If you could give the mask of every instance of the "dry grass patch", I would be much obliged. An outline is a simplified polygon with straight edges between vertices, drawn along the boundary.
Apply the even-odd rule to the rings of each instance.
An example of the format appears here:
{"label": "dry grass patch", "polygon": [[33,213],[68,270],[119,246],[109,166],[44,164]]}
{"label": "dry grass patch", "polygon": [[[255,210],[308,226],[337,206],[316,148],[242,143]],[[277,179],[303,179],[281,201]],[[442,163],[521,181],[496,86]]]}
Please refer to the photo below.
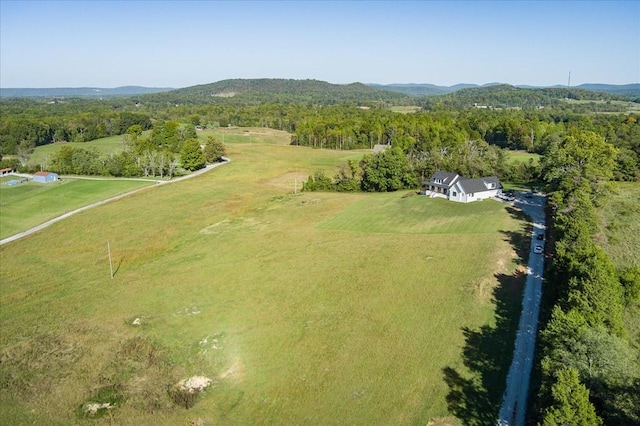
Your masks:
{"label": "dry grass patch", "polygon": [[293,192],[295,187],[298,192],[302,190],[303,183],[308,179],[309,175],[308,173],[298,172],[290,172],[274,178],[270,179],[266,182],[269,185],[284,189]]}

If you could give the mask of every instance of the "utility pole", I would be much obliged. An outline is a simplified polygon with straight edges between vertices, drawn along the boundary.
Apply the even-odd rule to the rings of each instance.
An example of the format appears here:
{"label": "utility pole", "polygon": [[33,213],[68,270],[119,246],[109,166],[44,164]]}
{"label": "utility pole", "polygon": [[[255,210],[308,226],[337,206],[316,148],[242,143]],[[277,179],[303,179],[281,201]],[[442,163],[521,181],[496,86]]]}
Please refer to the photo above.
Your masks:
{"label": "utility pole", "polygon": [[108,253],[110,268],[110,274],[112,280],[114,275],[113,273],[112,260],[110,250],[110,245],[108,240],[107,243],[108,249]]}

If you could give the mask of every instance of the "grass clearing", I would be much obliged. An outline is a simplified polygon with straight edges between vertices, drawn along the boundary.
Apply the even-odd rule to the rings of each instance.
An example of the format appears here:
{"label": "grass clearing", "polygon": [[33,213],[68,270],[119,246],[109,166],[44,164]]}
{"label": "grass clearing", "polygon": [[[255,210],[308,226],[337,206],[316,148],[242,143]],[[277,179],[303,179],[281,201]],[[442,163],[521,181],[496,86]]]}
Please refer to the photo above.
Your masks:
{"label": "grass clearing", "polygon": [[533,159],[534,163],[538,163],[542,155],[534,153],[530,153],[526,151],[516,151],[508,150],[507,154],[509,158],[508,160],[510,164],[518,163],[527,162],[531,159]]}
{"label": "grass clearing", "polygon": [[[337,168],[346,153],[289,146],[285,139],[280,143],[231,142],[227,147],[231,163],[190,180],[154,188],[76,215],[37,234],[1,247],[0,340],[1,416],[65,424],[78,423],[77,409],[92,401],[95,395],[122,402],[104,415],[117,424],[249,424],[261,423],[326,424],[427,423],[435,418],[452,425],[447,400],[449,389],[442,370],[449,366],[464,372],[465,327],[475,331],[496,321],[492,289],[498,285],[497,274],[512,275],[514,250],[508,233],[522,234],[526,226],[501,204],[488,201],[466,206],[478,210],[470,217],[434,200],[405,193],[381,194],[294,193],[281,185],[290,177],[313,173],[318,167]],[[212,384],[188,410],[172,401],[166,389],[194,375],[212,378]],[[50,359],[35,353],[43,336],[56,336],[46,353],[61,354]],[[105,244],[109,240],[116,273],[111,280]],[[397,226],[383,218],[407,215]],[[13,393],[18,386],[29,386],[29,394]],[[65,357],[71,346],[76,358]],[[431,217],[441,222],[428,226]]]}
{"label": "grass clearing", "polygon": [[392,106],[390,109],[392,110],[390,111],[406,114],[414,113],[419,111],[423,108],[419,106]]}
{"label": "grass clearing", "polygon": [[102,180],[70,179],[44,184],[31,181],[13,186],[7,186],[5,182],[15,177],[3,177],[0,183],[0,238],[5,238],[23,231],[74,209],[152,184],[152,182],[129,180],[118,180],[112,179]]}

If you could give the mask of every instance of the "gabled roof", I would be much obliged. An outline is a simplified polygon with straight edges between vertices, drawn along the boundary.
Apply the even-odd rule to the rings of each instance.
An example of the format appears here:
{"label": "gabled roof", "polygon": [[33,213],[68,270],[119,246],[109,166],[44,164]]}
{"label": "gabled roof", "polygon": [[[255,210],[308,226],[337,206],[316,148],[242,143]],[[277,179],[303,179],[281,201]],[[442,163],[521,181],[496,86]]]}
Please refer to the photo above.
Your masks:
{"label": "gabled roof", "polygon": [[436,171],[431,178],[431,181],[439,180],[443,183],[447,184],[451,184],[455,179],[458,175],[454,173],[440,171]]}
{"label": "gabled roof", "polygon": [[34,172],[34,176],[47,176],[53,173],[49,172],[41,171],[39,171],[35,173]]}
{"label": "gabled roof", "polygon": [[[460,185],[465,192],[466,193],[475,193],[498,189],[500,188],[500,182],[498,178],[494,176],[489,176],[491,177],[475,178],[473,179],[461,178],[459,182]],[[494,188],[489,187],[491,183],[495,184]]]}

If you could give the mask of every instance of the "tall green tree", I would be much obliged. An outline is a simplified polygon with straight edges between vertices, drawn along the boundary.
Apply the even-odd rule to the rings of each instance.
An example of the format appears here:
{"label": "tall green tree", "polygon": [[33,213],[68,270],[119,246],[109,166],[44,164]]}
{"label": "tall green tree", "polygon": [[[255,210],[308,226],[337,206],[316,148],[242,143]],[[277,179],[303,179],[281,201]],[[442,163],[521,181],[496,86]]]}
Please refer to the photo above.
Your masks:
{"label": "tall green tree", "polygon": [[574,130],[559,143],[552,144],[546,154],[542,157],[541,162],[543,170],[543,178],[551,185],[552,189],[556,190],[563,185],[565,191],[572,189],[573,185],[580,185],[583,179],[591,184],[593,196],[598,196],[602,190],[602,183],[612,179],[615,167],[618,150],[612,145],[606,142],[603,136],[591,131]]}
{"label": "tall green tree", "polygon": [[602,420],[596,415],[595,409],[589,400],[589,392],[584,385],[580,383],[577,370],[571,368],[558,371],[557,381],[553,386],[552,391],[553,401],[552,405],[545,410],[542,426],[597,426],[602,424]]}
{"label": "tall green tree", "polygon": [[362,180],[361,185],[363,190],[369,192],[390,192],[417,186],[417,182],[411,172],[409,167],[409,163],[404,153],[400,148],[395,147],[373,155],[366,155],[361,162],[362,174]]}
{"label": "tall green tree", "polygon": [[188,139],[184,142],[180,155],[181,164],[184,169],[192,171],[200,169],[204,167],[206,163],[204,155],[198,139],[192,138],[193,139]]}
{"label": "tall green tree", "polygon": [[205,142],[204,153],[205,159],[207,163],[213,163],[221,161],[226,154],[226,150],[224,144],[213,136],[209,136]]}

